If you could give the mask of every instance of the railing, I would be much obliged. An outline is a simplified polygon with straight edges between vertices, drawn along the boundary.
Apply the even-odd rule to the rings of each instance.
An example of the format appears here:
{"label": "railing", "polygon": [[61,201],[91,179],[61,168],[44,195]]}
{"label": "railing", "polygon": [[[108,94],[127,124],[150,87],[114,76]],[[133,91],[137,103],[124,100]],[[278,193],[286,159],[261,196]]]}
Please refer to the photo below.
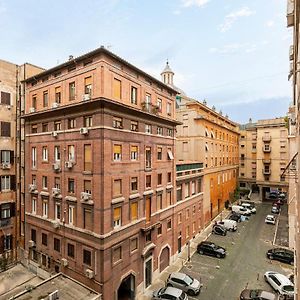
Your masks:
{"label": "railing", "polygon": [[271,147],[267,148],[263,147],[263,152],[269,152],[267,153],[271,152]]}
{"label": "railing", "polygon": [[271,140],[271,136],[263,136],[262,139],[264,142],[270,142]]}
{"label": "railing", "polygon": [[269,159],[264,159],[262,160],[264,164],[270,164],[271,162],[271,160]]}
{"label": "railing", "polygon": [[0,219],[0,227],[4,227],[10,225],[11,221],[11,219],[9,218],[5,219]]}
{"label": "railing", "polygon": [[270,175],[271,174],[271,170],[270,169],[268,170],[262,170],[263,175]]}
{"label": "railing", "polygon": [[188,164],[176,165],[176,172],[180,172],[190,170],[198,169],[202,169],[203,167],[203,163],[190,163],[192,164]]}
{"label": "railing", "polygon": [[151,103],[146,102],[142,102],[141,104],[142,106],[142,110],[150,113],[156,114],[160,112],[161,112],[161,111],[160,107]]}

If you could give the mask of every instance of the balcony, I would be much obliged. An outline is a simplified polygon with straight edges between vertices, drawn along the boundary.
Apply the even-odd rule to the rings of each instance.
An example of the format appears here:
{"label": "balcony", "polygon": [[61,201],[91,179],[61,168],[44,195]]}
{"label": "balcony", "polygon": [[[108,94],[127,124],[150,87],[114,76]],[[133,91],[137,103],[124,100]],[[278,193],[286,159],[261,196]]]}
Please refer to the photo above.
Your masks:
{"label": "balcony", "polygon": [[195,170],[202,170],[203,168],[203,163],[192,163],[188,164],[188,163],[186,164],[177,164],[176,167],[176,172],[190,171]]}
{"label": "balcony", "polygon": [[11,223],[11,219],[9,218],[7,219],[0,219],[0,227],[2,227],[9,226]]}
{"label": "balcony", "polygon": [[263,152],[268,153],[272,152],[271,151],[271,147],[264,147],[262,148]]}
{"label": "balcony", "polygon": [[270,164],[271,162],[271,160],[269,159],[264,159],[262,160],[264,164]]}
{"label": "balcony", "polygon": [[287,27],[294,26],[294,8],[295,10],[294,0],[287,0]]}
{"label": "balcony", "polygon": [[270,175],[271,174],[271,170],[269,169],[265,169],[263,170],[262,171],[263,175]]}
{"label": "balcony", "polygon": [[263,142],[271,142],[271,136],[263,136],[262,138]]}
{"label": "balcony", "polygon": [[151,103],[146,102],[142,102],[141,104],[142,106],[142,110],[146,112],[154,114],[157,114],[162,111],[160,110],[162,109],[158,108],[160,107]]}

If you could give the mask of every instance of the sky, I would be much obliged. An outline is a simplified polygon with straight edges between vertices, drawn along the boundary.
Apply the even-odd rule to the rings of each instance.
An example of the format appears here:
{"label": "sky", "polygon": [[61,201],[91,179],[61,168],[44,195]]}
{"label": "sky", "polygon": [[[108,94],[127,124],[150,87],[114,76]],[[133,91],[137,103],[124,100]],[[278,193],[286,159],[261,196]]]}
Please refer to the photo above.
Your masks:
{"label": "sky", "polygon": [[173,83],[189,96],[203,102],[204,98],[210,107],[214,106],[224,114],[228,114],[230,119],[239,123],[247,123],[250,117],[254,121],[261,119],[285,116],[291,101],[291,84],[287,78],[289,70],[288,49],[292,41],[292,31],[286,27],[286,0],[80,0],[0,0],[0,59],[20,64],[27,62],[46,68],[50,68],[67,60],[69,55],[79,56],[103,45],[113,52],[155,77],[159,79],[167,59],[175,74]]}

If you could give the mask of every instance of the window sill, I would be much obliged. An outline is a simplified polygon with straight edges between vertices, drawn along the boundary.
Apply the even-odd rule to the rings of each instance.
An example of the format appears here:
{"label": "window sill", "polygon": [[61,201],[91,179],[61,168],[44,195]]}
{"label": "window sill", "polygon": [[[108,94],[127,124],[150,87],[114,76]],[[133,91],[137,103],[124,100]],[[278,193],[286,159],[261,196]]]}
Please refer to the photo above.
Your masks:
{"label": "window sill", "polygon": [[92,175],[92,171],[83,171],[82,174],[85,175]]}

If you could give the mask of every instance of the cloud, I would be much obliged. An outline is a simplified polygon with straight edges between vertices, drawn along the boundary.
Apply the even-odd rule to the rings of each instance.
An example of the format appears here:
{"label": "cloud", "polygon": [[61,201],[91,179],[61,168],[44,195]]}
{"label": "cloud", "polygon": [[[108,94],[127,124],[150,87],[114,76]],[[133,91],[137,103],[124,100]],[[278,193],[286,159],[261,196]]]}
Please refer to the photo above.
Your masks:
{"label": "cloud", "polygon": [[238,19],[243,17],[247,17],[252,15],[256,12],[251,10],[247,7],[244,7],[227,15],[225,17],[224,23],[220,25],[219,29],[221,32],[225,32],[228,31],[237,20]]}
{"label": "cloud", "polygon": [[268,22],[267,20],[266,26],[269,27],[273,27],[274,25],[274,21],[273,20],[269,20]]}
{"label": "cloud", "polygon": [[209,0],[181,0],[182,5],[185,7],[189,7],[194,6],[201,7],[205,5],[209,2],[211,1]]}
{"label": "cloud", "polygon": [[242,52],[249,53],[253,52],[257,50],[257,45],[255,44],[243,43],[245,44],[238,43],[234,43],[232,44],[228,44],[218,48],[214,47],[209,49],[210,52],[213,53],[224,55],[237,54],[235,53]]}

